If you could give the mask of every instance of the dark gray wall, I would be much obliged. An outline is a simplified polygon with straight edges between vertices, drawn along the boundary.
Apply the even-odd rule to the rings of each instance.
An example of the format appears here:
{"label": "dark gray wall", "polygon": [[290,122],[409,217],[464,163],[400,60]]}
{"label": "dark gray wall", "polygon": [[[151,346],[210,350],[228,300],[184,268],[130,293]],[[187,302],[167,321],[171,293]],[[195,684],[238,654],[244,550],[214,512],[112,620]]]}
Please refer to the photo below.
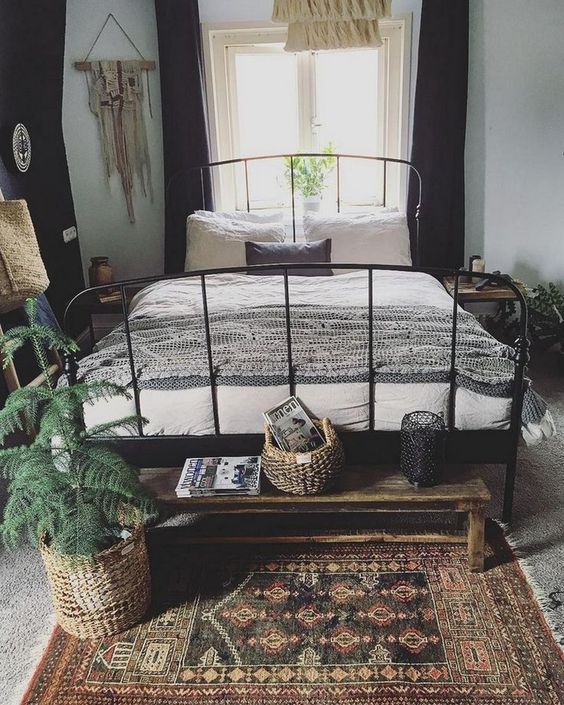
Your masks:
{"label": "dark gray wall", "polygon": [[[46,295],[60,319],[66,302],[84,286],[78,240],[65,245],[62,238],[62,230],[76,224],[61,124],[65,30],[66,0],[0,0],[0,134],[16,122],[23,122],[29,130],[32,141],[32,164],[25,176],[9,170],[0,155],[0,187],[6,199],[23,198],[27,200],[51,283]],[[34,371],[24,356],[17,367],[25,381]],[[22,317],[20,312],[14,312],[1,318],[3,326],[8,327]],[[0,406],[3,398],[3,378],[0,374]]]}
{"label": "dark gray wall", "polygon": [[23,122],[29,130],[32,141],[32,163],[28,172],[23,176],[9,171],[0,159],[0,186],[6,199],[23,198],[27,200],[51,283],[47,296],[55,312],[60,316],[66,303],[72,295],[83,287],[83,280],[78,240],[65,244],[62,238],[62,230],[76,224],[62,131],[63,60],[64,55],[66,0],[0,0],[0,129],[5,129],[15,122]]}

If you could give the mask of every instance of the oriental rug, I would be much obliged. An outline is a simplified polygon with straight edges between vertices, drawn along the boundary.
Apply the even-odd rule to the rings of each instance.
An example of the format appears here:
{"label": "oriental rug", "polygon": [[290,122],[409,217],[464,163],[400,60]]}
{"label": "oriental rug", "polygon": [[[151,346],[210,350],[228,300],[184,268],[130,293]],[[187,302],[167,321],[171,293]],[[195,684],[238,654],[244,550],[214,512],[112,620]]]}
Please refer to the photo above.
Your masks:
{"label": "oriental rug", "polygon": [[154,591],[153,608],[142,624],[111,639],[81,642],[57,629],[23,701],[27,705],[214,705],[281,705],[350,703],[357,705],[558,705],[563,702],[564,663],[521,569],[498,531],[489,538],[486,572],[476,575],[467,570],[465,546],[459,544],[387,543],[238,548],[171,547],[153,558]]}

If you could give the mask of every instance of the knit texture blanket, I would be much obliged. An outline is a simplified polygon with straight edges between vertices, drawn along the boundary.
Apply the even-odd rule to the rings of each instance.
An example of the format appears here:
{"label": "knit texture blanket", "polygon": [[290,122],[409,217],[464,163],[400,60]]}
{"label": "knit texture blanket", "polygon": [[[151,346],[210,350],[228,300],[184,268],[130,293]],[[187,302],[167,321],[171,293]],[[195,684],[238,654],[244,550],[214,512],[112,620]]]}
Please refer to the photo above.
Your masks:
{"label": "knit texture blanket", "polygon": [[[291,310],[291,353],[296,384],[316,384],[369,382],[369,325],[366,307],[312,306],[294,305]],[[374,306],[372,355],[375,382],[409,383],[448,382],[450,377],[452,314],[434,306],[387,306]],[[212,360],[217,385],[256,387],[287,384],[289,373],[285,307],[268,305],[209,314]],[[137,383],[140,389],[183,389],[209,386],[210,378],[204,317],[199,313],[180,316],[132,318],[130,328]],[[511,397],[514,369],[512,348],[499,342],[484,330],[473,315],[459,310],[456,352],[456,384],[486,396]],[[132,380],[123,324],[99,342],[97,351],[80,362],[79,379],[86,381],[103,379],[130,387]],[[531,389],[528,380],[523,413],[523,423],[539,423],[546,413],[546,403]]]}

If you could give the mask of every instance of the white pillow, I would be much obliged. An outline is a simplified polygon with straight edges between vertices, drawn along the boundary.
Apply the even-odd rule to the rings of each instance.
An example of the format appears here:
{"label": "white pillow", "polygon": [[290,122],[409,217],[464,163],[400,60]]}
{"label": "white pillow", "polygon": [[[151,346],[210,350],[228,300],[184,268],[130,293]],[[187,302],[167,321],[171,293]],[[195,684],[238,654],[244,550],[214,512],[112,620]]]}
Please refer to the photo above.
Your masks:
{"label": "white pillow", "polygon": [[[335,263],[370,264],[411,265],[410,242],[406,216],[400,212],[381,210],[375,213],[353,214],[341,214],[330,216],[325,216],[306,214],[304,218],[304,230],[306,242],[329,238],[332,240],[332,252],[331,261]],[[336,269],[334,274],[342,274],[356,270]]]}
{"label": "white pillow", "polygon": [[214,218],[192,214],[187,219],[187,241],[185,265],[185,271],[193,271],[203,269],[214,269],[224,267],[242,267],[246,266],[245,241],[266,242],[284,242],[285,229],[283,224],[246,222],[224,218]]}
{"label": "white pillow", "polygon": [[263,223],[283,223],[283,212],[266,213],[248,212],[244,211],[222,212],[198,210],[194,214],[202,217],[228,219],[246,222]]}

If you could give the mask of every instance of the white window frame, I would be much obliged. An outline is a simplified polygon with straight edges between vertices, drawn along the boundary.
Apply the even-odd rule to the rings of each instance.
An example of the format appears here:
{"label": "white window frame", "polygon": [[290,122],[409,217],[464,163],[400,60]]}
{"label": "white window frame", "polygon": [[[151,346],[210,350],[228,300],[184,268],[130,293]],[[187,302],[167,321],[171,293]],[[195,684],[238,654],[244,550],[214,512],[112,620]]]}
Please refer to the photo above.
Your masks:
{"label": "white window frame", "polygon": [[[244,158],[251,155],[237,153],[236,134],[236,115],[232,115],[230,92],[237,90],[233,78],[233,52],[229,47],[240,47],[243,52],[248,45],[267,48],[269,44],[285,43],[287,36],[287,26],[264,22],[214,23],[202,24],[206,87],[210,135],[211,156],[213,161]],[[372,155],[408,159],[412,13],[407,13],[379,21],[384,46],[380,49],[387,52],[387,62],[380,62],[381,70],[380,80],[386,87],[383,118],[380,122],[381,130],[378,141],[380,153]],[[306,151],[316,151],[319,146],[314,143],[312,125],[315,118],[315,94],[309,54],[302,53],[298,55],[298,77],[302,102],[310,107],[300,111],[300,141]],[[230,210],[236,208],[235,180],[236,168],[222,167],[213,176],[216,203],[223,209]],[[387,186],[389,195],[395,193],[398,205],[404,207],[407,193],[407,169],[389,170]],[[385,140],[384,124],[388,130]]]}

